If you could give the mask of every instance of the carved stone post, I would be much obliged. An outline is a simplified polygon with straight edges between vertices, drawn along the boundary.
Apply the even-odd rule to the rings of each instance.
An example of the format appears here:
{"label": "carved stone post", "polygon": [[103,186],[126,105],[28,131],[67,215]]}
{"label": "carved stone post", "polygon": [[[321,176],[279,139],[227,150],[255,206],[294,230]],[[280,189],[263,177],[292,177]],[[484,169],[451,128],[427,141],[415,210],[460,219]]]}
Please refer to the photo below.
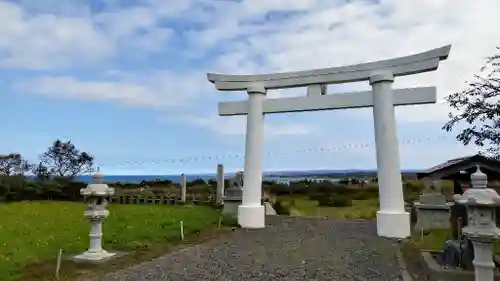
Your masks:
{"label": "carved stone post", "polygon": [[217,169],[217,178],[216,197],[216,204],[221,204],[222,202],[222,197],[224,193],[224,168],[222,164],[218,164]]}
{"label": "carved stone post", "polygon": [[184,203],[186,202],[187,184],[186,181],[186,176],[183,174],[181,174],[180,178],[181,196],[181,202]]}

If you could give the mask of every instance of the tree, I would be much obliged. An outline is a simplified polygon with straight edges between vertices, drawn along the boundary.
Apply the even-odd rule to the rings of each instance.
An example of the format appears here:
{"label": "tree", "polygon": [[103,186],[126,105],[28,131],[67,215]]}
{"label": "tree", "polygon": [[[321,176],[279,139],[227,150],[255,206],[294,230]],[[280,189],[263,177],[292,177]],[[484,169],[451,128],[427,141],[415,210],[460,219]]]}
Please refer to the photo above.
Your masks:
{"label": "tree", "polygon": [[58,139],[57,139],[47,151],[41,155],[40,159],[41,161],[37,168],[40,175],[45,175],[47,171],[51,175],[62,177],[72,178],[92,171],[94,157],[86,152],[80,152],[70,141],[64,142]]}
{"label": "tree", "polygon": [[456,110],[456,113],[449,113],[449,120],[442,128],[449,132],[459,123],[465,123],[466,125],[457,136],[456,139],[466,145],[473,143],[480,147],[486,147],[486,153],[496,158],[500,158],[500,46],[497,54],[487,58],[486,64],[480,70],[480,74],[474,76],[474,81],[467,83],[468,87],[464,90],[460,92],[452,94],[446,98],[452,108]]}
{"label": "tree", "polygon": [[4,155],[0,155],[0,175],[8,176],[15,175],[24,175],[30,168],[30,166],[26,160],[22,158],[22,156],[18,153],[12,153]]}
{"label": "tree", "polygon": [[50,178],[50,173],[47,167],[41,162],[38,164],[36,164],[32,166],[32,170],[33,176],[34,174],[36,178],[43,181],[51,179]]}

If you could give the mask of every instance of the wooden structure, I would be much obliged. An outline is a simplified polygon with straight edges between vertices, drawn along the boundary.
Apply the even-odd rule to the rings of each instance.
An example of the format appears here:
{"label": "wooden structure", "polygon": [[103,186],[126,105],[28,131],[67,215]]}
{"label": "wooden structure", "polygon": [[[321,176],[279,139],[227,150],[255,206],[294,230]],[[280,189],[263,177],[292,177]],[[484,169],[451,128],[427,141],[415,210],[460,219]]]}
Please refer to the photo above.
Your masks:
{"label": "wooden structure", "polygon": [[[454,190],[454,194],[462,194],[466,189],[470,187],[470,177],[476,170],[478,166],[480,167],[482,172],[486,174],[488,179],[488,187],[494,189],[500,194],[500,161],[478,154],[470,156],[452,159],[431,168],[423,172],[417,174],[417,178],[421,180],[427,180],[431,181],[438,180],[449,180],[453,181]],[[464,227],[467,223],[467,209],[465,205],[455,204],[451,209],[451,216],[450,221],[453,235],[455,239],[458,239],[459,228]],[[500,208],[497,208],[496,215],[496,219],[497,225],[500,225]]]}
{"label": "wooden structure", "polygon": [[500,161],[478,154],[476,155],[452,159],[430,168],[423,172],[417,174],[417,178],[421,180],[427,180],[431,181],[436,180],[451,180],[454,184],[454,194],[463,194],[463,191],[470,186],[470,175],[476,171],[476,167],[480,166],[482,171],[487,175],[489,187],[500,191],[500,186],[496,183],[500,181]]}

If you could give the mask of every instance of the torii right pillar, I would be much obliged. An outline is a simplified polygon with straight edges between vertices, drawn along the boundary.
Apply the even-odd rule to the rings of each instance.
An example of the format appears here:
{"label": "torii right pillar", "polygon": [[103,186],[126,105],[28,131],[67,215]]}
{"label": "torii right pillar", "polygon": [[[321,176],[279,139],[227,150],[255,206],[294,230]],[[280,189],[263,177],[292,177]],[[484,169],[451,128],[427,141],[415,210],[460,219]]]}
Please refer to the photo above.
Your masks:
{"label": "torii right pillar", "polygon": [[393,100],[392,85],[394,81],[394,75],[389,71],[382,71],[371,76],[369,82],[372,87],[373,99],[373,109],[376,151],[377,170],[379,190],[380,209],[377,213],[377,232],[379,236],[398,238],[405,238],[411,235],[410,220],[410,214],[405,210],[404,203],[398,141],[397,136],[394,104]]}

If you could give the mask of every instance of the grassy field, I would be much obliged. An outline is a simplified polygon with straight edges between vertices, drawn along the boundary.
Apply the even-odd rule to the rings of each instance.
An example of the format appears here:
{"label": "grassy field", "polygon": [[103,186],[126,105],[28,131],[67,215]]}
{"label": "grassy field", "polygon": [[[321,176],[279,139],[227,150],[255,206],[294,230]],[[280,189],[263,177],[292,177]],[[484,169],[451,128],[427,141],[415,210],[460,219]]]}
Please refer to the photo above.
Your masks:
{"label": "grassy field", "polygon": [[[4,281],[19,280],[27,281],[36,280],[52,280],[46,276],[54,275],[55,261],[59,249],[63,249],[64,253],[69,255],[85,251],[88,247],[89,223],[83,218],[83,212],[86,206],[80,203],[54,202],[36,202],[24,203],[0,204],[0,213],[3,217],[0,221],[0,280]],[[219,218],[219,211],[209,207],[201,206],[133,205],[109,205],[110,215],[103,224],[103,236],[104,249],[110,250],[135,251],[122,259],[124,264],[158,255],[174,244],[179,244],[180,238],[179,224],[183,220],[185,235],[190,239],[206,229],[216,229]],[[90,274],[89,268],[84,267],[80,268],[70,262],[64,262],[62,268],[63,280],[71,280],[75,275]],[[113,266],[119,267],[117,263]]]}
{"label": "grassy field", "polygon": [[379,208],[379,202],[377,198],[365,200],[353,200],[353,205],[348,207],[319,207],[317,201],[310,200],[307,196],[280,196],[279,199],[283,200],[285,205],[291,206],[291,215],[298,216],[326,216],[341,219],[373,219],[376,217],[376,213]]}
{"label": "grassy field", "polygon": [[[442,251],[446,241],[452,239],[452,234],[451,229],[432,229],[423,233],[415,232],[412,235],[412,241],[416,247],[423,250],[436,251]],[[493,244],[494,246],[494,250],[495,254],[500,254],[500,241],[495,240]]]}

